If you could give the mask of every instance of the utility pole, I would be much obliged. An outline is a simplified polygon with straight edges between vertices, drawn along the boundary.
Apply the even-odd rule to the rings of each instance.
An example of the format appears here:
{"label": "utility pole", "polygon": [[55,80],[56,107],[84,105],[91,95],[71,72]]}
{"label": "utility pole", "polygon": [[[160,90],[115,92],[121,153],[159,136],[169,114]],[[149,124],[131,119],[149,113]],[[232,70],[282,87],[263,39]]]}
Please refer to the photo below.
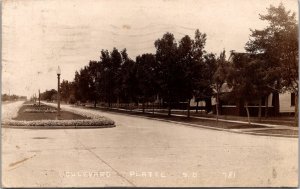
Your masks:
{"label": "utility pole", "polygon": [[57,71],[58,84],[58,88],[57,92],[58,90],[57,99],[57,116],[60,116],[60,79],[61,71],[59,65]]}

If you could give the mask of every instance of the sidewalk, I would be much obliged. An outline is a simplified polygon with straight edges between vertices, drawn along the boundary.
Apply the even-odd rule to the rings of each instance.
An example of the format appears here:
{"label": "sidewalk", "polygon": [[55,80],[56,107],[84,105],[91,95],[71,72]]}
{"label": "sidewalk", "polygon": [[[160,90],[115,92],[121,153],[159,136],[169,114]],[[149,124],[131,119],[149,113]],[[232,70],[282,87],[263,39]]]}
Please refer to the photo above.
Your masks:
{"label": "sidewalk", "polygon": [[[256,122],[251,122],[250,126],[247,121],[239,120],[220,119],[216,123],[216,119],[211,117],[202,117],[201,114],[196,116],[195,117],[194,112],[191,117],[187,118],[185,114],[175,113],[174,112],[170,118],[166,113],[159,112],[155,112],[149,111],[145,111],[145,113],[138,109],[132,110],[118,108],[114,108],[100,107],[98,105],[96,109],[100,109],[100,110],[136,116],[165,121],[193,126],[200,127],[217,130],[249,134],[269,136],[292,137],[298,137],[298,127],[290,126],[292,125],[275,124]],[[90,108],[95,109],[93,106],[85,106],[86,108]]]}

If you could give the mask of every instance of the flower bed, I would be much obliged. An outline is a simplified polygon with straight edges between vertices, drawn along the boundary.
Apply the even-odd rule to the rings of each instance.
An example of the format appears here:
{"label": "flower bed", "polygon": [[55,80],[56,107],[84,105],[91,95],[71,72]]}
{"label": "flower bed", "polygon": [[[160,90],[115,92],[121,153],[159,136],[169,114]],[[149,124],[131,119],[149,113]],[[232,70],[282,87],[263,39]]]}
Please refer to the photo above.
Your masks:
{"label": "flower bed", "polygon": [[113,127],[114,126],[114,122],[112,120],[104,118],[100,119],[96,119],[76,120],[46,120],[26,121],[19,121],[15,120],[5,121],[1,124],[4,126],[50,126],[48,127],[57,126],[98,126],[100,127],[105,126],[109,126]]}
{"label": "flower bed", "polygon": [[56,113],[57,111],[53,109],[35,109],[27,108],[29,109],[25,109],[24,112],[27,113]]}
{"label": "flower bed", "polygon": [[[114,121],[111,120],[102,116],[93,116],[84,114],[84,115],[80,114],[76,111],[71,113],[76,113],[80,115],[79,117],[83,116],[87,118],[88,119],[66,119],[62,120],[54,119],[29,120],[13,120],[17,113],[11,114],[15,116],[7,116],[7,119],[2,120],[2,127],[17,128],[98,128],[111,127],[115,127]],[[55,108],[44,105],[38,107],[33,105],[27,104],[23,104],[23,110],[25,107],[25,113],[42,113],[40,112],[49,113],[56,112]],[[11,109],[15,111],[13,112],[17,112],[19,111],[15,107]],[[21,103],[16,106],[16,107],[20,108]],[[31,108],[26,108],[29,107]]]}

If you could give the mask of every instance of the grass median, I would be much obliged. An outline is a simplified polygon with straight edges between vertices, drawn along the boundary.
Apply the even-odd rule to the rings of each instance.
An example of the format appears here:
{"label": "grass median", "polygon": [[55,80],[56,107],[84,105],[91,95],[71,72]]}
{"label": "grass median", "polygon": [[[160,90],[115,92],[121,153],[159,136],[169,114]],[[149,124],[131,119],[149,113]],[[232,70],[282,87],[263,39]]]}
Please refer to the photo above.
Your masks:
{"label": "grass median", "polygon": [[67,111],[61,110],[59,116],[57,113],[57,108],[56,108],[42,104],[41,105],[25,102],[19,110],[17,116],[12,119],[8,120],[2,120],[2,127],[21,128],[96,128],[111,127],[115,127],[114,121],[102,116],[98,116],[97,118],[92,118],[85,115],[82,115]]}

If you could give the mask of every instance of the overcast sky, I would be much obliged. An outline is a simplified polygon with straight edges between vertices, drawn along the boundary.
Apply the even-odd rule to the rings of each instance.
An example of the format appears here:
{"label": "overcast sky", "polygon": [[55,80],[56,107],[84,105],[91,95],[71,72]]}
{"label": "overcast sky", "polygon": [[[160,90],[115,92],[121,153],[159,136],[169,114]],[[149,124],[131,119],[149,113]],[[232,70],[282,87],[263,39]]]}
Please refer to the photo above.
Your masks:
{"label": "overcast sky", "polygon": [[114,46],[120,50],[126,47],[130,57],[135,60],[136,56],[143,53],[155,53],[154,41],[162,36],[167,31],[173,33],[177,41],[185,35],[193,37],[196,29],[207,34],[207,43],[205,48],[207,52],[220,53],[224,48],[227,52],[231,50],[244,51],[244,47],[249,38],[250,28],[263,28],[267,23],[259,20],[259,13],[265,14],[271,3],[277,7],[281,1],[286,8],[295,12],[298,10],[297,0],[162,0],[58,0],[5,0],[3,4],[2,29],[2,93],[8,93],[29,96],[38,92],[39,87],[42,91],[57,87],[56,70],[59,64],[62,71],[61,79],[73,80],[75,71],[88,64],[89,60],[99,60],[101,48],[111,50]]}

